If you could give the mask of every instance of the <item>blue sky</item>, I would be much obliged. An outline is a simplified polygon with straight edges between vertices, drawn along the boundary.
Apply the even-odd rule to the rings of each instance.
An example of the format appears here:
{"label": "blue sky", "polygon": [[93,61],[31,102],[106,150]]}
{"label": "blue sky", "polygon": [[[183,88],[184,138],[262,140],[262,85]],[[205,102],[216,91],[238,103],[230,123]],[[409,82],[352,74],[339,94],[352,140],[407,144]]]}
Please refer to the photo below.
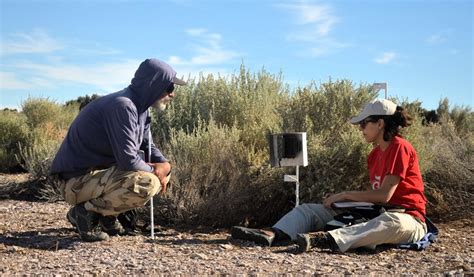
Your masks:
{"label": "blue sky", "polygon": [[242,62],[253,72],[264,68],[271,73],[283,73],[284,81],[292,87],[303,86],[314,80],[317,84],[332,79],[349,79],[356,83],[387,82],[389,96],[423,101],[422,107],[435,110],[440,99],[447,96],[452,105],[473,106],[473,3],[467,0],[421,1],[396,0],[378,1],[374,0],[304,1],[209,0],[205,1],[179,0],[172,1],[52,0],[0,0],[1,23],[0,62],[0,107],[18,108],[27,97],[47,97],[60,103],[91,93],[107,94],[126,87],[141,61],[149,57],[159,58],[171,64],[181,77],[196,76],[207,73],[226,75],[237,72]]}

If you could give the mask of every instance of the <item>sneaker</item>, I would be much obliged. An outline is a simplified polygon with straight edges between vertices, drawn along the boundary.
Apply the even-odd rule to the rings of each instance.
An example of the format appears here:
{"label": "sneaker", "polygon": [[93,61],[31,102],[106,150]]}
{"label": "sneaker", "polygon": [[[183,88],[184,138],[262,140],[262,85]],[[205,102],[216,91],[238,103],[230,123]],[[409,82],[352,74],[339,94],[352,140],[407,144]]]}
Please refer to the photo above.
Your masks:
{"label": "sneaker", "polygon": [[117,219],[117,217],[115,216],[100,216],[99,219],[99,223],[102,228],[102,231],[106,232],[107,234],[111,236],[122,235],[126,235],[126,231]]}
{"label": "sneaker", "polygon": [[336,243],[329,233],[325,232],[314,232],[316,233],[297,234],[296,242],[298,246],[297,253],[309,252],[311,248],[316,247],[322,249],[329,249],[335,251],[339,248]]}
{"label": "sneaker", "polygon": [[231,235],[233,239],[236,239],[252,241],[258,244],[266,246],[271,246],[275,237],[275,233],[269,230],[255,229],[238,226],[234,226],[231,230]]}
{"label": "sneaker", "polygon": [[82,203],[75,206],[72,211],[70,210],[67,215],[69,221],[74,224],[83,241],[90,242],[101,241],[110,239],[106,233],[101,231],[98,224],[99,214],[85,210],[84,203]]}

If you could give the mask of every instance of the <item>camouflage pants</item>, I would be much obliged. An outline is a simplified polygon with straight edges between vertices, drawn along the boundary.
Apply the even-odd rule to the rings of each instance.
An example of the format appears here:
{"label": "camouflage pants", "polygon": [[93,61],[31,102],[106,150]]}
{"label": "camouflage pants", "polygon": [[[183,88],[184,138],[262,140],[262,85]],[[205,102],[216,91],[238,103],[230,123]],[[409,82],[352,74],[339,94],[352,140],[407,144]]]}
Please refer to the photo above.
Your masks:
{"label": "camouflage pants", "polygon": [[114,166],[107,169],[99,170],[94,170],[84,175],[72,178],[62,182],[61,187],[65,201],[72,205],[79,204],[85,202],[84,206],[86,210],[95,212],[105,216],[112,215],[117,215],[121,213],[135,208],[144,206],[148,200],[161,190],[161,185],[159,180],[153,173],[141,171],[120,171]]}

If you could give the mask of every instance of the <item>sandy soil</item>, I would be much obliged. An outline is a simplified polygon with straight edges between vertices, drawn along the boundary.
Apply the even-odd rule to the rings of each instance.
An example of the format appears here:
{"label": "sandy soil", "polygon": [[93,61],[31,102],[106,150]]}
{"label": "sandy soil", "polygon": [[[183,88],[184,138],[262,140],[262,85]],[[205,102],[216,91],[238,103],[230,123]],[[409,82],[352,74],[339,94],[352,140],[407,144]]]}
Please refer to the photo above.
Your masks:
{"label": "sandy soil", "polygon": [[422,252],[389,248],[382,248],[372,252],[360,251],[338,254],[317,250],[308,253],[297,255],[293,253],[294,246],[262,247],[246,242],[230,239],[229,230],[221,229],[163,227],[157,232],[155,240],[151,241],[148,234],[134,236],[112,237],[110,241],[95,243],[83,243],[64,217],[68,207],[64,202],[51,203],[9,200],[0,200],[0,275],[25,274],[101,274],[112,275],[121,274],[146,275],[160,273],[172,275],[181,274],[238,274],[265,275],[274,273],[312,275],[345,275],[349,274],[366,275],[406,274],[410,275],[427,274],[455,276],[456,275],[474,275],[473,266],[474,240],[472,220],[468,219],[438,224],[441,234],[437,242]]}

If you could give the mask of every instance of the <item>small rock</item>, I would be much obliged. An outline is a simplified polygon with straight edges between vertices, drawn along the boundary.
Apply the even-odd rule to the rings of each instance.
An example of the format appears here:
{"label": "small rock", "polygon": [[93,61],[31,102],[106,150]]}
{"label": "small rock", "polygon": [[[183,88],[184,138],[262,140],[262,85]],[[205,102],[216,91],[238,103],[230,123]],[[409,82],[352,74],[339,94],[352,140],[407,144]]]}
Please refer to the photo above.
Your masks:
{"label": "small rock", "polygon": [[220,244],[219,246],[220,248],[229,250],[233,249],[233,246],[229,244]]}
{"label": "small rock", "polygon": [[7,251],[10,252],[17,252],[18,251],[18,247],[16,246],[7,246]]}
{"label": "small rock", "polygon": [[191,255],[190,258],[193,259],[197,259],[208,260],[209,258],[204,254],[199,253],[195,253]]}

